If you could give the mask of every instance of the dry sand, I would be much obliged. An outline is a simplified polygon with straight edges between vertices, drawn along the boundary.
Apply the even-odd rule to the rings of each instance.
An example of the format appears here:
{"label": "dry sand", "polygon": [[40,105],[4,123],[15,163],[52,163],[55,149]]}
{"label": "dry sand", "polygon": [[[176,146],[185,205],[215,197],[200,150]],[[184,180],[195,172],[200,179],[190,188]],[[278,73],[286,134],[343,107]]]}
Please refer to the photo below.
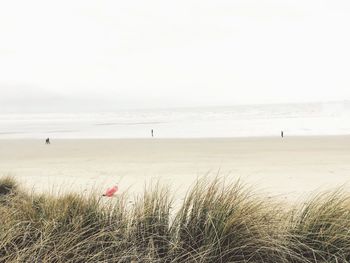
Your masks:
{"label": "dry sand", "polygon": [[91,187],[101,190],[118,182],[121,193],[130,188],[130,193],[138,193],[144,186],[145,182],[155,181],[160,178],[161,183],[170,185],[178,196],[182,196],[195,181],[199,177],[206,175],[213,178],[218,174],[234,180],[239,178],[244,182],[258,190],[273,196],[277,195],[283,198],[294,199],[308,195],[312,192],[341,186],[348,183],[350,179],[350,136],[323,136],[321,137],[256,138],[188,139],[117,139],[57,140],[53,139],[51,145],[45,145],[43,140],[0,140],[0,175],[12,174],[21,181],[27,187],[39,191],[65,190],[90,191]]}

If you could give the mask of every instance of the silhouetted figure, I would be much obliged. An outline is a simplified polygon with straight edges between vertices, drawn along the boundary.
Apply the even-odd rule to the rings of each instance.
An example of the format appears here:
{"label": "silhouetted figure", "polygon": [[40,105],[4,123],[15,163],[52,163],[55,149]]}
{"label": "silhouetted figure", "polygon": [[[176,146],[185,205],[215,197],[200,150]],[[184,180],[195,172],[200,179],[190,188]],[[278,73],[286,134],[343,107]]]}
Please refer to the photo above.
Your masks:
{"label": "silhouetted figure", "polygon": [[152,128],[151,132],[151,136],[154,137],[154,132]]}
{"label": "silhouetted figure", "polygon": [[45,143],[48,144],[50,144],[50,140],[51,139],[47,138]]}
{"label": "silhouetted figure", "polygon": [[281,132],[281,136],[283,139],[284,135],[284,132],[282,130]]}

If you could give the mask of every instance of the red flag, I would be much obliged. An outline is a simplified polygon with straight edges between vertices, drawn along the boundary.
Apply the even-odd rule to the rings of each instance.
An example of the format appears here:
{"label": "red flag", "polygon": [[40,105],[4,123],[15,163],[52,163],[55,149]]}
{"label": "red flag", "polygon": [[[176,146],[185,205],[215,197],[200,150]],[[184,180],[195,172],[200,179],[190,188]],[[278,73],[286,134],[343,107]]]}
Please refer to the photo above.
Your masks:
{"label": "red flag", "polygon": [[118,186],[114,186],[112,187],[107,189],[104,195],[102,196],[112,197],[118,190]]}

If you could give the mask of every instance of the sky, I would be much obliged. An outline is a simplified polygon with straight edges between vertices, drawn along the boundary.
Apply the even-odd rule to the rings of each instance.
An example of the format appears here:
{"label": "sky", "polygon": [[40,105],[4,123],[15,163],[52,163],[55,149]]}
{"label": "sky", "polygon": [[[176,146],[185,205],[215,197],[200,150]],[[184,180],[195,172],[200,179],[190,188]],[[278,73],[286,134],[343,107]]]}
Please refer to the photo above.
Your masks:
{"label": "sky", "polygon": [[319,101],[350,100],[350,1],[346,0],[169,0],[126,1],[110,0],[63,0],[59,1],[39,0],[12,0],[0,2],[0,112],[55,111],[103,111],[133,108],[179,107]]}

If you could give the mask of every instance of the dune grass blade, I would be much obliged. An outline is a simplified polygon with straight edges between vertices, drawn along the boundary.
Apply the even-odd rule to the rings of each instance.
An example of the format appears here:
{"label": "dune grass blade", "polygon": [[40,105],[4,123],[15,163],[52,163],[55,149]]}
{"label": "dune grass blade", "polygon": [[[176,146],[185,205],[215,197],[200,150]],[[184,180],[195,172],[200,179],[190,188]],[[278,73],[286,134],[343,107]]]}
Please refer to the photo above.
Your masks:
{"label": "dune grass blade", "polygon": [[229,183],[221,179],[201,180],[190,190],[179,209],[172,210],[173,199],[168,189],[157,184],[146,188],[144,194],[137,197],[132,201],[125,196],[119,195],[115,198],[107,199],[96,193],[88,195],[68,194],[57,196],[46,194],[29,194],[20,187],[13,177],[0,178],[0,188],[3,192],[0,196],[0,262],[168,262],[304,262],[350,262],[350,195],[341,190],[331,193],[318,195],[300,206],[286,206],[276,200],[266,198],[257,195],[239,182]]}
{"label": "dune grass blade", "polygon": [[290,248],[311,262],[346,262],[350,261],[350,196],[340,191],[336,191],[338,192],[321,194],[304,204],[301,208],[297,209],[291,221],[289,233],[290,233],[290,242],[293,246]]}
{"label": "dune grass blade", "polygon": [[6,176],[1,178],[0,179],[0,198],[4,196],[9,195],[12,193],[15,193],[18,189],[18,184],[14,178],[10,176]]}

